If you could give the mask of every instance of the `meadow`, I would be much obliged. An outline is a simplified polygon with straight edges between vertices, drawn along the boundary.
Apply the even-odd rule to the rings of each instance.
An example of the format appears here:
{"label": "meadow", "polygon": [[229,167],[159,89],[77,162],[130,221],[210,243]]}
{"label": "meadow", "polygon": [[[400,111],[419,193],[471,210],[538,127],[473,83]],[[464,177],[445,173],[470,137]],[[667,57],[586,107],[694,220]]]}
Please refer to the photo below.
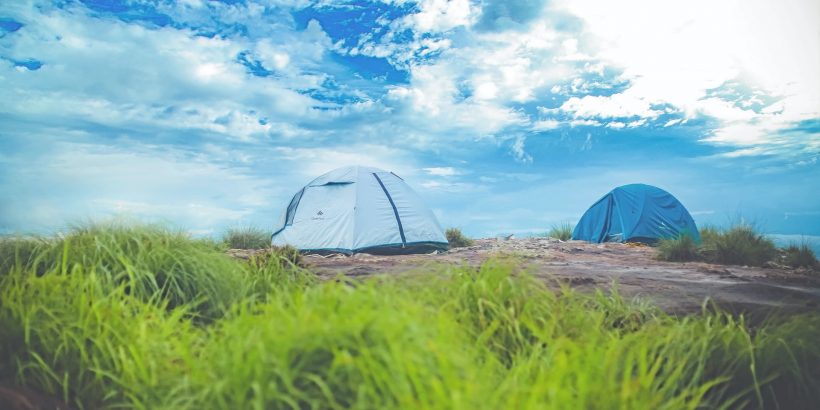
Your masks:
{"label": "meadow", "polygon": [[492,258],[479,267],[434,265],[415,272],[353,280],[343,277],[320,282],[291,250],[272,250],[241,261],[225,255],[225,244],[197,239],[161,226],[107,224],[79,227],[60,237],[19,237],[0,240],[0,380],[58,398],[74,408],[195,409],[339,409],[343,408],[518,409],[568,408],[673,409],[718,408],[808,408],[820,401],[820,315],[773,316],[755,325],[707,304],[699,314],[673,317],[640,300],[625,300],[614,287],[588,295],[564,286],[549,286],[529,275],[514,257]]}

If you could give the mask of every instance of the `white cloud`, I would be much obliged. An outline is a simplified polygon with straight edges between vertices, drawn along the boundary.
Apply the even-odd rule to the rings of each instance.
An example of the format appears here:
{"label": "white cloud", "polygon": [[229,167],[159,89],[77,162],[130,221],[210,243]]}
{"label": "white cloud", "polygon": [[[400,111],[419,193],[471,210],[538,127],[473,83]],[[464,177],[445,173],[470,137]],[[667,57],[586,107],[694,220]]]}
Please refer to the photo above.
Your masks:
{"label": "white cloud", "polygon": [[[359,163],[388,169],[440,194],[481,189],[464,182],[496,165],[448,161],[452,168],[424,162],[423,158],[489,158],[485,149],[505,151],[516,162],[509,167],[532,167],[533,155],[562,155],[540,144],[575,144],[574,151],[591,147],[594,132],[660,125],[669,127],[707,116],[685,131],[705,130],[700,142],[721,146],[720,159],[772,155],[793,155],[789,167],[817,167],[820,141],[809,127],[789,131],[797,121],[819,117],[817,4],[741,2],[660,4],[634,1],[624,4],[554,1],[421,1],[411,16],[392,22],[383,17],[371,33],[333,43],[317,20],[295,24],[289,11],[306,3],[275,8],[287,1],[235,4],[192,0],[159,6],[177,21],[203,26],[202,30],[150,26],[109,17],[91,18],[82,4],[43,8],[3,4],[26,26],[0,40],[0,54],[15,60],[34,58],[45,64],[35,71],[0,60],[0,138],[11,137],[67,152],[39,156],[34,164],[51,164],[42,168],[20,166],[15,154],[0,153],[3,221],[58,221],[89,208],[168,216],[204,232],[205,224],[254,217],[272,208],[271,219],[301,184],[333,168]],[[407,73],[408,82],[369,77],[332,53],[386,58]],[[588,179],[598,185],[630,182],[647,174],[644,170],[617,180],[600,171]],[[502,189],[526,178],[491,173],[478,179]],[[747,95],[735,101],[732,92],[724,93],[728,79]],[[649,182],[666,182],[672,177],[651,172]],[[242,63],[243,59],[256,70],[272,76],[256,77]],[[546,130],[561,130],[532,138],[526,147],[526,136]],[[525,180],[544,179],[543,173],[530,172]],[[212,27],[227,33],[204,38]],[[532,195],[528,192],[507,198],[513,202]],[[561,193],[573,196],[578,181]],[[573,130],[566,127],[603,127],[599,130]],[[48,196],[30,187],[49,187]],[[572,204],[583,207],[592,197]]]}
{"label": "white cloud", "polygon": [[196,203],[186,203],[141,202],[115,199],[99,199],[92,201],[94,207],[104,215],[129,215],[141,218],[173,218],[179,222],[181,216],[185,214],[185,220],[201,228],[195,229],[200,232],[212,231],[208,227],[238,221],[252,212],[248,210],[238,210],[210,204]]}
{"label": "white cloud", "polygon": [[717,98],[705,98],[697,101],[694,105],[695,109],[711,117],[727,122],[743,121],[746,122],[753,119],[758,116],[753,110],[745,110],[734,106],[734,104],[725,100]]}
{"label": "white cloud", "polygon": [[721,157],[728,158],[734,158],[748,156],[754,156],[767,153],[768,151],[761,147],[753,147],[740,149],[724,153],[718,155]]}
{"label": "white cloud", "polygon": [[[771,137],[775,130],[762,127],[757,124],[738,123],[726,126],[715,131],[714,134],[703,139],[703,141],[713,143],[745,146],[765,143],[771,141]],[[753,151],[746,150],[747,153],[756,152],[760,152],[759,150]]]}
{"label": "white cloud", "polygon": [[416,174],[416,168],[412,166],[403,151],[382,145],[364,144],[346,147],[320,148],[304,148],[278,147],[274,148],[276,161],[286,161],[296,174],[301,176],[306,182],[320,175],[337,168],[357,165],[374,167],[394,172],[403,177],[408,177]]}
{"label": "white cloud", "polygon": [[[393,45],[390,49],[390,59],[405,65],[410,75],[409,85],[391,86],[383,102],[391,111],[390,123],[401,124],[409,137],[404,140],[434,145],[447,141],[490,138],[500,142],[509,138],[503,135],[516,131],[539,129],[555,125],[549,122],[532,123],[528,114],[514,105],[537,101],[540,90],[547,90],[561,82],[572,72],[572,63],[556,62],[555,56],[565,52],[561,42],[567,36],[554,29],[548,22],[534,21],[522,31],[457,31],[451,43],[435,58],[418,60],[406,57],[414,54],[401,46]],[[405,45],[413,50],[417,50],[418,41],[414,40]]]}
{"label": "white cloud", "polygon": [[[776,136],[778,132],[793,126],[795,122],[820,117],[820,34],[818,30],[819,3],[800,0],[788,0],[784,2],[730,0],[717,3],[704,0],[673,3],[644,0],[629,0],[625,2],[603,2],[591,0],[563,0],[554,5],[583,19],[583,35],[596,43],[593,57],[623,70],[623,77],[631,82],[626,92],[637,100],[658,103],[667,103],[681,110],[690,118],[700,113],[717,119],[724,128],[702,141],[711,143],[768,144],[784,144],[790,142]],[[736,107],[730,102],[714,97],[707,98],[707,91],[735,79],[762,90],[766,94],[781,99],[778,103],[759,112]],[[804,134],[795,138],[811,138]],[[612,109],[600,109],[606,113]]]}
{"label": "white cloud", "polygon": [[549,119],[540,120],[533,123],[532,128],[535,131],[543,131],[555,129],[559,128],[563,124],[560,122],[555,120]]}
{"label": "white cloud", "polygon": [[418,185],[428,190],[444,191],[448,193],[460,193],[474,191],[479,188],[476,185],[468,183],[436,180],[428,180],[418,183]]}
{"label": "white cloud", "polygon": [[647,123],[647,119],[644,118],[638,120],[632,121],[626,124],[628,126],[626,127],[633,128],[642,126]]}
{"label": "white cloud", "polygon": [[0,226],[52,227],[90,217],[96,218],[126,214],[142,219],[164,218],[191,229],[204,229],[227,224],[256,214],[259,210],[269,206],[271,197],[276,190],[266,181],[250,175],[247,169],[226,167],[203,159],[192,158],[179,151],[139,144],[128,148],[114,148],[93,144],[58,142],[40,147],[40,152],[33,157],[18,157],[15,163],[3,165],[11,177],[0,181],[3,200],[12,212],[0,216]]}
{"label": "white cloud", "polygon": [[577,118],[602,118],[631,117],[654,118],[662,113],[652,109],[650,103],[632,93],[625,92],[608,96],[597,96],[571,97],[561,105],[560,110],[566,112],[570,113]]}
{"label": "white cloud", "polygon": [[474,98],[481,100],[488,100],[496,98],[498,90],[498,87],[491,81],[486,81],[478,84],[474,89]]}
{"label": "white cloud", "polygon": [[421,32],[443,32],[461,26],[468,26],[472,24],[476,18],[478,10],[472,5],[469,0],[422,0],[418,6],[420,10],[418,13],[412,14],[406,17],[404,23],[411,26]]}
{"label": "white cloud", "polygon": [[[526,122],[530,130],[547,130],[566,125],[601,126],[602,119],[619,119],[606,124],[611,128],[635,128],[650,124],[664,113],[681,115],[685,118],[665,120],[664,127],[681,124],[698,115],[717,119],[721,128],[700,140],[709,143],[755,140],[759,144],[784,142],[780,138],[737,137],[737,128],[759,128],[751,134],[759,136],[786,129],[798,121],[820,116],[820,81],[814,73],[820,71],[820,44],[815,22],[793,1],[790,7],[778,7],[770,3],[730,1],[716,6],[705,1],[667,5],[649,1],[633,0],[625,5],[585,1],[558,1],[546,6],[539,1],[525,4],[482,3],[481,23],[463,13],[459,23],[441,25],[443,31],[460,25],[466,28],[434,61],[408,62],[411,85],[392,89],[391,98],[410,99],[421,122],[450,118],[457,129],[482,135],[516,132]],[[753,85],[781,101],[756,113],[751,102],[736,104],[707,93],[731,81]],[[570,114],[569,121],[549,117],[533,121],[507,107],[540,100],[547,91],[553,94],[570,93],[575,94],[551,112]],[[430,20],[430,24],[413,26],[419,34],[422,30],[436,31],[433,17],[445,14],[445,2],[425,2],[418,16]],[[558,30],[555,16],[568,12],[580,18],[579,31]],[[770,44],[785,61],[792,62],[788,69],[782,69],[761,44]],[[597,90],[613,89],[617,81],[626,87],[611,95],[587,94]],[[522,10],[531,10],[526,18],[516,15]],[[590,79],[589,74],[601,76],[605,80]],[[612,79],[611,72],[621,72]]]}
{"label": "white cloud", "polygon": [[578,126],[599,126],[603,125],[598,121],[594,120],[582,119],[584,120],[573,120],[568,123],[573,127]]}
{"label": "white cloud", "polygon": [[455,168],[451,167],[430,167],[422,169],[430,175],[437,176],[442,176],[446,177],[458,175],[459,173]]}
{"label": "white cloud", "polygon": [[[329,40],[315,21],[302,32],[283,34],[290,44],[278,46],[264,39],[257,46],[250,40],[198,37],[192,31],[168,28],[152,29],[111,19],[88,18],[81,10],[64,11],[57,9],[44,14],[33,8],[25,11],[26,18],[37,23],[24,26],[0,44],[0,51],[12,58],[33,58],[44,63],[40,70],[19,72],[9,64],[0,64],[0,80],[16,86],[0,88],[0,113],[63,122],[90,121],[111,126],[135,125],[165,129],[188,128],[207,130],[244,139],[266,136],[278,120],[293,123],[314,120],[322,115],[311,108],[322,104],[294,90],[317,87],[324,79],[309,71],[321,64]],[[280,76],[265,78],[252,76],[237,60],[239,52],[256,47],[265,65],[283,70]],[[302,50],[297,59],[289,56],[294,50]],[[269,125],[259,124],[262,117]]]}
{"label": "white cloud", "polygon": [[525,144],[526,138],[522,136],[517,136],[511,146],[511,151],[517,161],[524,163],[529,163],[533,160],[532,156],[525,151]]}
{"label": "white cloud", "polygon": [[402,110],[406,120],[411,120],[414,127],[423,127],[433,130],[438,134],[448,135],[447,130],[459,129],[458,133],[449,133],[449,138],[457,139],[461,136],[480,137],[490,136],[512,125],[522,125],[527,123],[527,118],[520,113],[505,106],[491,101],[470,100],[458,101],[459,90],[456,83],[458,71],[454,65],[444,63],[414,67],[411,73],[411,86],[397,86],[390,89],[386,99],[386,104],[398,104],[398,108]]}

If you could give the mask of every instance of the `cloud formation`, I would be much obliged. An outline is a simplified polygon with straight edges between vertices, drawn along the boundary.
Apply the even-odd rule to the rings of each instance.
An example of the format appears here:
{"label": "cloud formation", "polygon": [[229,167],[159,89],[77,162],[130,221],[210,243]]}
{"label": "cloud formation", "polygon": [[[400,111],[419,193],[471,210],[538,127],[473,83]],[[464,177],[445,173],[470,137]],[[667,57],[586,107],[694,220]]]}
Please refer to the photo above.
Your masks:
{"label": "cloud formation", "polygon": [[[708,174],[719,189],[739,171],[754,176],[757,190],[774,185],[776,175],[796,181],[795,190],[818,173],[820,101],[820,4],[803,0],[656,3],[648,0],[617,2],[553,0],[479,1],[457,0],[385,1],[372,3],[309,1],[138,1],[103,5],[95,1],[31,1],[0,4],[0,202],[3,208],[2,229],[55,225],[78,215],[124,212],[178,219],[200,230],[249,218],[265,223],[278,215],[278,206],[306,181],[334,167],[356,163],[394,170],[425,189],[421,192],[443,214],[455,214],[480,193],[495,192],[528,202],[527,186],[535,180],[508,178],[503,175],[570,176],[611,163],[615,156],[636,172],[624,174],[635,178],[664,164],[690,176],[685,186]],[[511,223],[526,225],[527,212],[518,212]],[[53,195],[33,187],[62,186]],[[581,214],[584,199],[566,206]],[[756,189],[736,193],[739,198],[752,198]],[[814,212],[797,204],[793,212]]]}

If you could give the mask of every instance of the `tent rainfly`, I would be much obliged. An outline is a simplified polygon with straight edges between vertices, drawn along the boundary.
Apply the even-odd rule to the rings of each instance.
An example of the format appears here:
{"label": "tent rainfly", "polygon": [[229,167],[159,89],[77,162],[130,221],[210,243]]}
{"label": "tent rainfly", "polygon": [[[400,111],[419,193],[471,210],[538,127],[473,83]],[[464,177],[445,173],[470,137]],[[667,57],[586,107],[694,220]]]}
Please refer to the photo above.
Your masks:
{"label": "tent rainfly", "polygon": [[424,204],[419,196],[396,174],[376,168],[354,166],[336,169],[316,178],[296,193],[283,213],[276,232],[272,236],[272,246],[291,245],[304,252],[313,253],[356,253],[387,254],[423,253],[448,249],[448,242],[434,214]]}
{"label": "tent rainfly", "polygon": [[585,212],[573,231],[572,239],[597,243],[606,242],[637,242],[652,243],[663,238],[674,238],[684,234],[690,235],[699,243],[700,237],[695,222],[685,207],[671,194],[659,188],[644,184],[631,184],[615,188],[597,201]]}

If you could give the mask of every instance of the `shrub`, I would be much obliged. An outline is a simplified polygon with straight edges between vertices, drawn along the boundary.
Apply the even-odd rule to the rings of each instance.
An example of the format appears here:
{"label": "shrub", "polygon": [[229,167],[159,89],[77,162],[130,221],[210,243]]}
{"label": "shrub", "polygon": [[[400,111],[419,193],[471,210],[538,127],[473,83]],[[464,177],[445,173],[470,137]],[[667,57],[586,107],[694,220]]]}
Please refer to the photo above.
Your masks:
{"label": "shrub", "polygon": [[464,236],[460,229],[456,228],[448,228],[445,233],[449,244],[450,248],[454,248],[465,247],[473,245],[473,240]]}
{"label": "shrub", "polygon": [[223,237],[223,241],[228,248],[235,249],[259,249],[269,247],[271,244],[271,237],[270,233],[260,228],[251,226],[247,226],[243,227],[233,227],[228,229]]}
{"label": "shrub", "polygon": [[804,244],[796,245],[792,244],[784,249],[783,261],[785,264],[795,268],[802,267],[814,268],[820,265],[812,249],[807,244],[803,243]]}
{"label": "shrub", "polygon": [[658,243],[658,259],[669,261],[690,261],[698,258],[698,248],[693,238],[689,235],[682,235],[673,239],[661,239]]}
{"label": "shrub", "polygon": [[553,225],[547,234],[548,237],[551,237],[562,241],[566,241],[571,239],[574,226],[570,222],[567,222],[556,225]]}
{"label": "shrub", "polygon": [[756,266],[762,266],[767,262],[773,260],[777,254],[777,250],[773,242],[761,234],[757,233],[751,225],[738,225],[715,235],[709,234],[703,241],[702,254],[705,260],[715,263]]}

